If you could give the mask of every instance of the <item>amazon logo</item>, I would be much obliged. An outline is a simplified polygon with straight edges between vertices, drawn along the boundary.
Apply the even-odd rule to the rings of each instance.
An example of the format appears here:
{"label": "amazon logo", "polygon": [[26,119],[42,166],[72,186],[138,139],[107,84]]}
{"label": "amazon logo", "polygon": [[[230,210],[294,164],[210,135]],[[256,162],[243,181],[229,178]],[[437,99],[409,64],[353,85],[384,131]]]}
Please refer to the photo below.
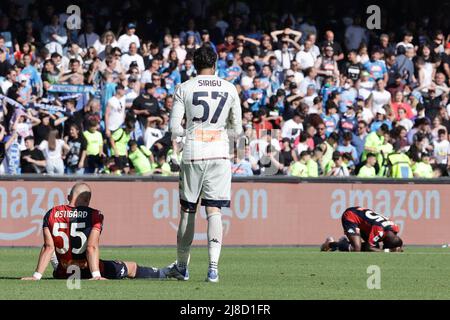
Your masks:
{"label": "amazon logo", "polygon": [[23,239],[33,235],[40,236],[42,232],[42,220],[47,211],[54,206],[66,202],[65,198],[65,194],[61,188],[26,188],[22,187],[8,188],[0,187],[0,244],[4,241],[15,241]]}

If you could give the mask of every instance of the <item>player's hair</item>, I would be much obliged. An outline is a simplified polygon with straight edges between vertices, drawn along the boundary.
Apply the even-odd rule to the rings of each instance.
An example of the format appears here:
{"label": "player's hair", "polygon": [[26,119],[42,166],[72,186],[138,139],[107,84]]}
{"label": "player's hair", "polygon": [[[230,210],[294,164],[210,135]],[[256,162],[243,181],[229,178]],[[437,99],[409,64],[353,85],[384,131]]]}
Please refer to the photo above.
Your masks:
{"label": "player's hair", "polygon": [[[70,191],[69,196],[69,201],[75,200],[75,204],[76,206],[85,205],[89,205],[89,204],[91,197],[91,190],[88,184],[81,182],[79,182],[74,185]],[[75,199],[73,198],[76,197]]]}
{"label": "player's hair", "polygon": [[203,46],[199,48],[194,52],[194,65],[195,69],[199,72],[203,69],[214,68],[217,60],[217,55],[213,48],[210,46]]}
{"label": "player's hair", "polygon": [[402,239],[395,234],[391,231],[386,233],[388,234],[383,242],[383,247],[386,248],[390,249],[393,248],[401,247],[403,246],[403,242]]}

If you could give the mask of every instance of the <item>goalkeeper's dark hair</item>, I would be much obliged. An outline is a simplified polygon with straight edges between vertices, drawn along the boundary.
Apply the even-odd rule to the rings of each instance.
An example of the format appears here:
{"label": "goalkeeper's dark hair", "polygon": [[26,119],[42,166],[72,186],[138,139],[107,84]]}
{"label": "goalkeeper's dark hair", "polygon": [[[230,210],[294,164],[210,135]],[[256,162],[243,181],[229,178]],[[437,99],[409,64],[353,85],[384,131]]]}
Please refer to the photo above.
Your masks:
{"label": "goalkeeper's dark hair", "polygon": [[403,242],[401,238],[394,233],[393,231],[389,230],[390,231],[386,231],[386,236],[384,240],[383,241],[383,247],[386,248],[392,249],[393,248],[401,247],[403,246]]}
{"label": "goalkeeper's dark hair", "polygon": [[195,50],[194,55],[194,66],[198,73],[199,72],[203,69],[214,68],[217,60],[217,55],[213,48],[210,46],[203,46]]}

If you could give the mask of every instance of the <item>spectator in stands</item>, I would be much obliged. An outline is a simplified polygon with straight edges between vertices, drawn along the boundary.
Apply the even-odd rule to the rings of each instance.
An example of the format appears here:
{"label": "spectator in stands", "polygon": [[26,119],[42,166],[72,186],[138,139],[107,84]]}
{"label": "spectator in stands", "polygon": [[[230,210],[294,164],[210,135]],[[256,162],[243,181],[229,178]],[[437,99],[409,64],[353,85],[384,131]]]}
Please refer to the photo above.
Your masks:
{"label": "spectator in stands", "polygon": [[56,130],[51,130],[48,135],[47,139],[43,140],[39,145],[39,150],[41,150],[44,155],[46,162],[46,172],[51,175],[55,174],[62,175],[64,174],[64,169],[63,154],[69,152],[70,148],[65,141],[59,138],[59,132]]}
{"label": "spectator in stands", "polygon": [[119,84],[116,88],[116,93],[108,102],[105,115],[106,135],[109,138],[113,132],[120,128],[123,124],[125,120],[125,110],[126,106],[125,89],[123,85]]}
{"label": "spectator in stands", "polygon": [[375,154],[371,153],[367,153],[367,158],[364,165],[359,169],[359,173],[356,175],[360,178],[375,178],[376,176],[375,164],[377,163],[377,159]]}
{"label": "spectator in stands", "polygon": [[85,137],[81,133],[80,127],[76,123],[72,123],[74,124],[70,125],[69,136],[65,137],[69,149],[66,156],[65,161],[66,169],[66,173],[71,174],[76,174],[80,175],[84,174],[86,158],[87,154],[87,143]]}
{"label": "spectator in stands", "polygon": [[105,154],[103,150],[103,146],[104,146],[102,134],[98,131],[99,123],[94,119],[90,119],[88,125],[87,130],[82,133],[87,143],[86,150],[86,163],[85,172],[89,174],[98,173],[103,166],[103,159],[105,158]]}
{"label": "spectator in stands", "polygon": [[[344,6],[334,8],[328,16],[319,10],[305,11],[301,21],[282,11],[272,10],[270,20],[258,19],[258,13],[248,6],[233,6],[228,16],[228,5],[219,3],[208,11],[209,18],[202,25],[200,19],[206,12],[192,14],[186,19],[175,16],[163,6],[149,8],[149,4],[140,4],[142,17],[119,17],[108,22],[83,16],[81,31],[68,30],[61,19],[67,15],[52,6],[44,13],[37,11],[34,5],[25,0],[23,7],[24,17],[15,17],[7,4],[0,3],[1,18],[0,53],[0,123],[5,129],[5,142],[10,141],[4,160],[3,171],[19,174],[18,149],[26,150],[24,138],[33,134],[37,145],[54,129],[63,134],[67,142],[75,141],[65,161],[65,173],[81,173],[84,164],[77,162],[79,138],[86,136],[86,173],[107,173],[118,169],[114,159],[106,160],[105,154],[114,154],[109,138],[130,118],[139,123],[129,135],[139,146],[124,144],[131,166],[130,147],[134,150],[135,159],[150,159],[138,149],[145,143],[153,152],[156,162],[151,163],[151,170],[140,168],[129,172],[174,174],[176,167],[172,164],[182,152],[182,142],[172,143],[168,126],[175,86],[195,76],[196,72],[192,62],[192,53],[201,45],[213,46],[218,53],[217,73],[220,78],[230,81],[236,86],[241,100],[246,142],[254,158],[249,160],[254,174],[259,174],[258,163],[264,156],[273,165],[275,173],[285,173],[299,151],[324,150],[318,159],[314,154],[308,162],[320,166],[313,175],[325,175],[323,170],[326,164],[334,168],[336,160],[351,174],[358,174],[360,166],[364,165],[372,143],[378,148],[376,170],[378,176],[387,174],[398,177],[411,176],[402,165],[404,153],[411,147],[414,157],[418,156],[416,142],[418,136],[423,135],[423,151],[430,154],[430,163],[441,162],[435,174],[447,175],[443,157],[445,140],[439,140],[439,129],[450,129],[449,111],[450,45],[446,42],[450,38],[441,17],[436,14],[432,17],[433,25],[423,21],[422,17],[426,4],[420,4],[409,11],[406,23],[392,17],[398,9],[386,13],[391,23],[384,24],[379,36],[361,26],[361,16],[345,17],[342,26],[336,23],[336,16],[347,13]],[[378,163],[380,158],[386,160],[391,149],[394,163],[391,172]],[[269,158],[274,153],[280,153],[282,168]],[[376,135],[383,125],[393,129],[391,134]],[[445,6],[438,3],[433,12],[445,12]],[[342,159],[332,160],[334,151],[340,151]],[[273,170],[260,162],[263,174]],[[23,23],[15,35],[15,24],[23,19]],[[93,12],[102,10],[97,4],[92,3]],[[353,170],[353,162],[357,163],[362,156],[363,161]],[[267,152],[267,145],[272,145],[275,151]],[[246,16],[235,16],[235,9]],[[103,160],[111,166],[103,169]],[[347,174],[343,168],[335,174]],[[362,7],[355,3],[355,13]],[[268,136],[263,130],[273,130]],[[116,0],[112,0],[111,8],[115,7]]]}
{"label": "spectator in stands", "polygon": [[[123,52],[127,52],[130,48],[131,43],[134,43],[136,46],[136,48],[140,48],[140,42],[139,37],[135,34],[136,30],[136,24],[132,23],[129,23],[126,28],[126,33],[121,35],[118,39],[117,43],[117,47]],[[115,41],[111,40],[104,40],[112,43]]]}
{"label": "spectator in stands", "polygon": [[307,163],[310,161],[311,157],[309,152],[307,151],[302,151],[299,156],[299,160],[292,163],[288,171],[291,176],[300,177],[308,177],[308,170]]}
{"label": "spectator in stands", "polygon": [[36,148],[34,142],[34,136],[29,136],[24,139],[25,141],[26,149],[21,152],[20,165],[21,173],[44,173],[46,166],[46,159],[43,153],[40,149]]}

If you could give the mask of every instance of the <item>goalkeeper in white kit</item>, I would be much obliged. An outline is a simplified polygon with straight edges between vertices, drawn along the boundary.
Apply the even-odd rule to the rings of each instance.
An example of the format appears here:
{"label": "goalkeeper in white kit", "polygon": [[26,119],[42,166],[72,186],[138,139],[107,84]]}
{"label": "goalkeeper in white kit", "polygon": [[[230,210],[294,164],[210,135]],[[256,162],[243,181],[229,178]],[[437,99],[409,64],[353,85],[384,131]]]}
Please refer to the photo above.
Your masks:
{"label": "goalkeeper in white kit", "polygon": [[[199,200],[201,199],[201,205],[206,207],[208,223],[207,231],[209,266],[206,280],[210,282],[219,282],[218,265],[222,242],[222,226],[221,207],[230,207],[231,179],[231,172],[229,139],[227,131],[231,130],[232,134],[236,136],[242,132],[241,104],[237,90],[233,84],[220,78],[215,75],[217,55],[211,46],[202,46],[194,52],[194,65],[198,75],[194,78],[178,85],[175,91],[174,103],[170,119],[170,129],[172,133],[172,139],[181,136],[185,136],[185,141],[180,169],[179,195],[180,193],[181,216],[177,236],[177,260],[169,272],[168,276],[181,280],[189,280],[188,264],[190,255],[190,248],[194,237],[195,217]],[[182,123],[184,116],[186,121],[184,130]]]}

